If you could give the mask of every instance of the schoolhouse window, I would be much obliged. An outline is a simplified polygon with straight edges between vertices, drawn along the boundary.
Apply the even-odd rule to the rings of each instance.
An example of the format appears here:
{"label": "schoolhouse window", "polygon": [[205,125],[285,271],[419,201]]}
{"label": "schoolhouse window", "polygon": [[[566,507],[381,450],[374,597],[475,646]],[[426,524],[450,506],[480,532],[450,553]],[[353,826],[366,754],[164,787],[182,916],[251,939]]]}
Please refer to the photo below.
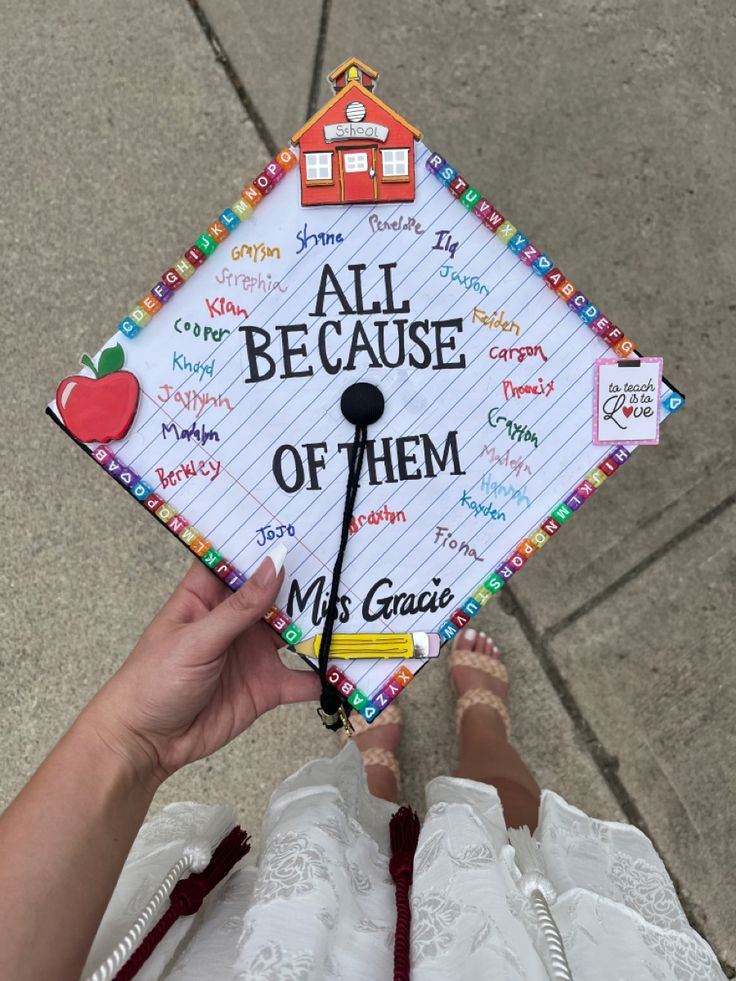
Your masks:
{"label": "schoolhouse window", "polygon": [[381,149],[383,176],[387,178],[409,177],[409,151],[405,148],[398,149]]}
{"label": "schoolhouse window", "polygon": [[332,180],[332,152],[305,153],[306,167],[306,181],[315,181]]}
{"label": "schoolhouse window", "polygon": [[355,152],[344,155],[344,171],[347,173],[363,172],[368,170],[368,155],[364,152]]}

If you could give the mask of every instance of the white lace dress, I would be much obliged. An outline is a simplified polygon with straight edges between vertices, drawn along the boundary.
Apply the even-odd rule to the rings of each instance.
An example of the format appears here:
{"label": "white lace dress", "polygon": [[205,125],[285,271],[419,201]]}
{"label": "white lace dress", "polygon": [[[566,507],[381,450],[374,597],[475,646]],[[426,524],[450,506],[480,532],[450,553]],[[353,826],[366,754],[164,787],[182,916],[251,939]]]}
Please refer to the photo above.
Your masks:
{"label": "white lace dress", "polygon": [[[264,823],[260,857],[248,856],[208,897],[196,915],[177,921],[136,977],[144,981],[161,978],[170,981],[381,981],[392,978],[395,895],[389,872],[388,823],[394,807],[369,795],[357,748],[350,744],[333,759],[313,761],[290,778],[274,793]],[[558,977],[520,866],[523,842],[510,843],[498,797],[493,787],[442,776],[427,785],[427,810],[414,863],[411,948],[413,981],[476,979],[543,981]],[[665,868],[646,836],[630,826],[593,820],[552,792],[544,791],[535,839],[546,877],[543,887],[574,981],[720,981],[724,976],[711,949],[687,922]],[[140,830],[90,955],[84,977],[88,977],[118,943],[187,846],[208,847],[207,838],[238,822],[226,809],[190,804],[171,805]]]}

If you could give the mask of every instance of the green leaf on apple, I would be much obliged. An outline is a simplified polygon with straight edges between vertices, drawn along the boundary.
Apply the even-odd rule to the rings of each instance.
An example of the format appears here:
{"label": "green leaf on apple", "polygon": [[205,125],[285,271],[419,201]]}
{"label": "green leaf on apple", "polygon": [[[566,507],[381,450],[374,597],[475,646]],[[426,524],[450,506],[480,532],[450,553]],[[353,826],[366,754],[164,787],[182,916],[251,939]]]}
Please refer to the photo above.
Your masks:
{"label": "green leaf on apple", "polygon": [[120,344],[117,344],[111,348],[106,349],[101,353],[97,367],[87,353],[80,358],[80,363],[91,370],[96,378],[101,378],[119,371],[123,367],[125,358],[124,350]]}

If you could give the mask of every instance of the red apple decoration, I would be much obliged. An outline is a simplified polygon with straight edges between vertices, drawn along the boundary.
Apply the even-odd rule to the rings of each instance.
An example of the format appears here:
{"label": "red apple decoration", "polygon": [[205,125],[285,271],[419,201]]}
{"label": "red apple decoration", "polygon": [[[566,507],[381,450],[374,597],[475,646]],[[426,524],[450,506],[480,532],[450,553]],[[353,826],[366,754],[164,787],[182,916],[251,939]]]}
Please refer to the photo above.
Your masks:
{"label": "red apple decoration", "polygon": [[102,351],[97,367],[86,353],[80,360],[82,364],[93,371],[95,378],[78,375],[67,377],[59,385],[56,395],[56,406],[64,425],[70,433],[82,442],[105,442],[123,438],[131,426],[137,409],[140,387],[137,378],[130,372],[121,370],[124,363],[124,350],[120,344]]}

